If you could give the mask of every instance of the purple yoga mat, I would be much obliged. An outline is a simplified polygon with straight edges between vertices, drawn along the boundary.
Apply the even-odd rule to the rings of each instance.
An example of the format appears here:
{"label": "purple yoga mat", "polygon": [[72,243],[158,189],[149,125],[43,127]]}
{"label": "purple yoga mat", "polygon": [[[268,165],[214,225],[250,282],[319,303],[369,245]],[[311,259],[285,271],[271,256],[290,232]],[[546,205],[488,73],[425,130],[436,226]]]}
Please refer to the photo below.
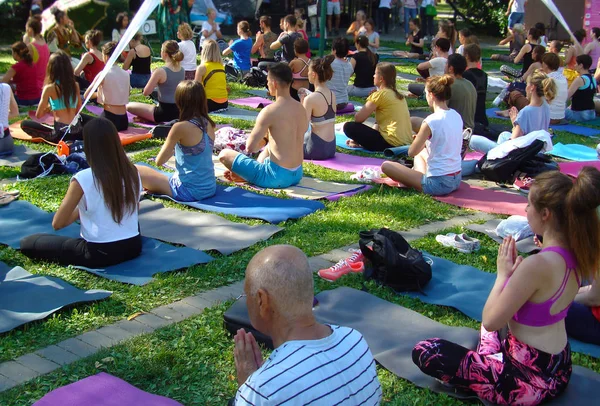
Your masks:
{"label": "purple yoga mat", "polygon": [[262,97],[255,96],[251,97],[243,98],[231,100],[229,102],[233,104],[255,108],[263,108],[273,103],[273,101]]}
{"label": "purple yoga mat", "polygon": [[65,386],[56,389],[48,393],[41,399],[34,404],[34,406],[80,406],[84,405],[95,406],[146,406],[150,405],[155,406],[182,406],[182,404],[174,400],[145,392],[116,377],[103,372]]}
{"label": "purple yoga mat", "polygon": [[[134,121],[134,117],[136,117],[136,116],[128,112],[127,113],[128,121],[129,123],[133,123],[139,126],[148,128],[152,128],[156,126],[156,124],[143,121],[142,122],[138,121]],[[89,112],[98,116],[102,113],[103,109],[102,107],[93,105],[86,105],[86,108]]]}
{"label": "purple yoga mat", "polygon": [[338,115],[354,114],[355,112],[355,107],[352,103],[348,103],[346,107],[340,110],[337,110],[336,113]]}
{"label": "purple yoga mat", "polygon": [[350,172],[355,173],[361,171],[364,167],[380,169],[381,164],[386,160],[382,159],[360,156],[346,154],[337,152],[334,157],[327,160],[306,160],[308,162],[327,168],[344,172]]}

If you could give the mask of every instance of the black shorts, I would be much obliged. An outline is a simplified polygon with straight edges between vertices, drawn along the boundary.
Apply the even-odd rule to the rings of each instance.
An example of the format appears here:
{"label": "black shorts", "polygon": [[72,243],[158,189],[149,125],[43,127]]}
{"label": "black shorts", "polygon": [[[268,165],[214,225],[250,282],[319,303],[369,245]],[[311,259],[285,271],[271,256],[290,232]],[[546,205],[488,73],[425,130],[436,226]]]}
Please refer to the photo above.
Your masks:
{"label": "black shorts", "polygon": [[210,113],[228,108],[228,100],[223,103],[218,103],[210,99],[207,99],[208,112]]}
{"label": "black shorts", "polygon": [[175,104],[160,102],[159,100],[159,106],[155,107],[154,114],[154,122],[159,123],[168,122],[174,120],[179,119],[179,114],[180,114],[179,110]]}
{"label": "black shorts", "polygon": [[124,131],[128,129],[128,119],[127,114],[120,115],[116,114],[103,110],[100,117],[105,118],[113,123],[118,131]]}

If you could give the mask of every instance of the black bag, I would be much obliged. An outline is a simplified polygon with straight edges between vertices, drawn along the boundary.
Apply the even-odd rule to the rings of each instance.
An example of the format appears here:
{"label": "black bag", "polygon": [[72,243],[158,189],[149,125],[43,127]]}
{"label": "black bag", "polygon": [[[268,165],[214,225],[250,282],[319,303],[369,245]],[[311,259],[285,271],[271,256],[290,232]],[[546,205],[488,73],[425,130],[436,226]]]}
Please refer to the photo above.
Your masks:
{"label": "black bag", "polygon": [[543,154],[538,154],[529,160],[522,162],[519,167],[519,171],[525,174],[529,177],[534,177],[544,172],[556,170],[560,170],[559,169],[558,163],[553,160],[552,158],[547,155]]}
{"label": "black bag", "polygon": [[372,264],[372,268],[366,269],[364,274],[366,279],[373,279],[384,285],[388,286],[397,291],[421,291],[432,278],[431,266],[425,260],[421,252],[413,249],[407,241],[400,234],[385,228],[360,232],[359,246],[363,254]]}
{"label": "black bag", "polygon": [[52,153],[38,153],[32,155],[22,164],[19,178],[28,179],[32,179],[39,176],[58,175],[67,173],[65,166],[58,156]]}
{"label": "black bag", "polygon": [[515,149],[503,158],[492,160],[487,160],[487,154],[482,157],[477,164],[482,173],[488,180],[500,183],[512,183],[514,182],[520,167],[524,162],[528,162],[540,152],[544,146],[544,142],[540,140],[535,140],[527,147]]}
{"label": "black bag", "polygon": [[267,75],[260,69],[256,67],[252,67],[250,71],[245,75],[242,81],[246,86],[262,88],[267,86]]}
{"label": "black bag", "polygon": [[242,75],[241,71],[237,68],[235,66],[232,60],[224,64],[224,69],[226,74],[226,78],[227,82],[240,82],[242,79]]}

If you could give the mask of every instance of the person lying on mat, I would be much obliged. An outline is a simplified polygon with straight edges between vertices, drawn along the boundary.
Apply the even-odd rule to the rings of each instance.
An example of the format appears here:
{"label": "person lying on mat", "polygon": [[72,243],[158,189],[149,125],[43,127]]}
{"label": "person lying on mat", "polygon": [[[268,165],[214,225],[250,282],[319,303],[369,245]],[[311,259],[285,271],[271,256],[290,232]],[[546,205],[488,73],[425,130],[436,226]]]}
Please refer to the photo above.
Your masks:
{"label": "person lying on mat", "polygon": [[419,18],[410,18],[409,25],[410,33],[406,41],[406,45],[411,47],[409,51],[393,51],[393,55],[397,57],[403,58],[418,59],[423,59],[424,47],[425,46],[424,35],[421,30],[421,26]]}
{"label": "person lying on mat", "polygon": [[175,103],[175,91],[179,83],[184,80],[185,72],[181,66],[181,62],[184,57],[176,41],[168,40],[162,44],[161,51],[161,57],[166,62],[164,66],[155,70],[143,91],[143,96],[150,96],[156,87],[158,87],[158,106],[139,102],[131,102],[127,104],[127,111],[146,121],[156,123],[169,122],[175,120],[179,117],[179,111]]}
{"label": "person lying on mat", "polygon": [[570,86],[568,92],[568,98],[571,99],[571,106],[565,112],[566,119],[570,121],[581,122],[592,120],[596,117],[594,98],[597,90],[597,83],[595,78],[589,71],[593,59],[588,55],[581,55],[576,57],[577,63],[575,69],[580,76],[574,80]]}
{"label": "person lying on mat", "polygon": [[[50,56],[47,71],[46,84],[42,92],[42,96],[35,115],[39,120],[51,111],[55,119],[52,126],[32,120],[24,120],[21,124],[21,129],[29,135],[35,138],[41,138],[53,143],[59,142],[76,116],[81,106],[80,88],[75,79],[70,57],[63,51],[58,51]],[[64,139],[66,141],[82,140],[82,124],[91,117],[81,114],[81,119],[76,124],[72,125]]]}
{"label": "person lying on mat", "polygon": [[350,76],[353,74],[353,65],[345,58],[348,56],[349,46],[348,40],[344,38],[336,38],[333,42],[333,48],[332,55],[336,56],[331,66],[333,72],[333,76],[327,83],[328,88],[332,90],[336,98],[336,112],[340,111],[347,107],[349,100],[347,88]]}
{"label": "person lying on mat", "polygon": [[151,77],[151,73],[152,51],[148,46],[141,43],[143,37],[141,33],[136,33],[129,43],[130,50],[124,63],[123,64],[123,70],[127,71],[131,66],[131,86],[134,88],[139,88],[144,89]]}
{"label": "person lying on mat", "polygon": [[271,95],[275,95],[275,102],[261,110],[257,117],[255,125],[247,140],[246,149],[249,153],[256,153],[261,151],[256,160],[238,152],[228,149],[222,150],[219,154],[219,160],[230,170],[225,175],[232,181],[246,181],[259,187],[272,188],[285,188],[299,183],[303,175],[302,165],[303,159],[303,139],[308,127],[308,122],[305,110],[300,103],[293,99],[290,94],[290,86],[292,82],[292,71],[286,63],[278,63],[270,68],[267,77],[268,90]]}
{"label": "person lying on mat", "polygon": [[[486,402],[497,404],[537,405],[557,397],[568,387],[572,369],[571,351],[565,327],[565,317],[579,290],[583,280],[595,280],[600,265],[599,236],[600,223],[596,209],[600,203],[600,171],[591,167],[585,167],[574,182],[570,177],[557,171],[546,172],[537,176],[528,195],[527,218],[533,233],[543,236],[544,247],[541,252],[524,259],[518,255],[514,239],[507,237],[498,249],[496,281],[483,310],[480,341],[476,352],[443,339],[434,338],[419,342],[413,349],[412,356],[414,363],[425,373],[460,390],[470,391]],[[507,337],[501,340],[500,331],[508,325]]]}
{"label": "person lying on mat", "polygon": [[[124,131],[128,129],[128,120],[126,106],[129,100],[130,92],[130,74],[122,69],[117,63],[113,64],[103,80],[99,85],[96,96],[97,102],[103,105],[103,110],[100,116],[107,119],[113,123],[118,131]],[[106,64],[114,52],[118,44],[114,40],[103,45],[102,50],[103,60]],[[84,93],[84,98],[88,97],[90,88]]]}
{"label": "person lying on mat", "polygon": [[477,135],[473,135],[470,140],[470,149],[485,153],[500,144],[508,140],[517,138],[538,130],[548,130],[550,122],[550,108],[548,104],[556,97],[557,87],[554,80],[541,71],[538,71],[528,78],[526,88],[526,96],[529,101],[528,105],[519,111],[513,106],[510,110],[510,117],[513,127],[512,132],[505,131],[500,134],[497,142],[491,140],[482,136]]}
{"label": "person lying on mat", "polygon": [[[376,67],[374,78],[374,83],[378,89],[368,97],[365,105],[355,116],[355,122],[346,122],[343,127],[343,131],[348,138],[347,144],[354,148],[364,148],[371,151],[382,151],[387,148],[410,144],[412,140],[412,130],[410,116],[407,103],[405,97],[396,90],[396,69],[391,63],[379,62]],[[375,111],[376,127],[372,128],[363,123]]]}
{"label": "person lying on mat", "polygon": [[263,249],[252,258],[246,267],[244,289],[250,322],[255,329],[271,338],[275,349],[266,361],[262,359],[261,351],[253,334],[240,328],[234,338],[234,356],[239,388],[229,405],[241,405],[310,404],[331,405],[344,403],[367,405],[379,405],[383,393],[377,375],[373,356],[361,333],[348,327],[318,323],[313,315],[314,283],[307,257],[300,249],[290,245],[275,245]]}
{"label": "person lying on mat", "polygon": [[[81,89],[87,89],[91,84],[97,75],[103,70],[105,65],[102,53],[98,48],[103,38],[102,32],[98,30],[91,30],[86,32],[84,37],[85,45],[88,50],[88,52],[82,55],[81,59],[74,71],[75,77],[79,84]],[[83,72],[83,78],[81,75]]]}
{"label": "person lying on mat", "polygon": [[204,88],[198,81],[183,81],[176,87],[175,100],[180,112],[179,122],[172,126],[155,162],[158,167],[163,166],[174,154],[175,158],[175,173],[169,176],[145,166],[137,166],[142,182],[142,186],[151,193],[170,196],[175,200],[183,202],[194,202],[213,196],[216,191],[216,181],[212,157],[215,134],[215,124],[208,115],[206,104],[206,94]]}
{"label": "person lying on mat", "polygon": [[40,67],[33,61],[33,56],[31,52],[34,49],[32,45],[29,46],[19,40],[11,46],[12,56],[16,63],[11,66],[3,76],[0,82],[9,84],[14,88],[15,94],[15,98],[18,104],[24,106],[30,106],[37,105],[40,101],[43,85],[36,78]]}
{"label": "person lying on mat", "polygon": [[[433,49],[433,57],[428,61],[420,63],[417,67],[417,70],[421,77],[425,79],[432,76],[439,76],[444,74],[449,54],[450,42],[447,38],[438,38]],[[410,83],[408,87],[409,92],[417,96],[422,96],[424,93],[425,85],[421,83]]]}
{"label": "person lying on mat", "polygon": [[581,341],[597,345],[600,345],[600,284],[597,278],[591,285],[584,286],[580,288],[571,307],[570,307],[565,321],[565,325],[568,336]]}
{"label": "person lying on mat", "polygon": [[11,88],[8,84],[0,83],[0,106],[3,106],[0,110],[0,156],[7,156],[12,154],[14,149],[14,142],[9,129],[9,120],[18,116],[19,114],[19,109]]}
{"label": "person lying on mat", "polygon": [[291,95],[295,100],[301,101],[298,92],[299,89],[304,88],[309,88],[308,69],[310,63],[310,59],[307,54],[309,50],[309,45],[307,41],[303,39],[297,39],[294,44],[295,54],[296,52],[296,58],[291,61],[289,65],[292,70],[293,80],[290,90]]}
{"label": "person lying on mat", "polygon": [[349,59],[354,71],[354,85],[347,85],[347,91],[349,96],[364,97],[368,97],[372,92],[377,90],[374,84],[373,80],[375,69],[379,59],[378,55],[370,51],[368,47],[368,37],[361,35],[357,38],[355,43],[357,50]]}
{"label": "person lying on mat", "polygon": [[332,54],[322,58],[318,58],[311,61],[308,71],[308,78],[311,84],[315,87],[315,92],[307,94],[300,89],[302,103],[306,111],[310,126],[304,137],[304,159],[325,160],[334,157],[336,150],[335,127],[335,112],[334,107],[336,104],[335,96],[326,84],[333,74],[331,64],[335,58]]}
{"label": "person lying on mat", "polygon": [[458,189],[461,181],[461,154],[463,127],[462,117],[454,110],[448,107],[447,102],[451,98],[452,86],[454,78],[449,75],[430,77],[426,84],[426,99],[433,113],[424,119],[418,132],[408,151],[408,155],[414,158],[414,167],[410,169],[399,163],[387,161],[382,164],[381,171],[394,180],[427,194],[436,196],[441,195],[446,195]]}
{"label": "person lying on mat", "polygon": [[226,80],[226,75],[221,54],[220,49],[216,41],[209,39],[204,41],[201,53],[201,63],[196,70],[195,81],[203,84],[206,94],[209,113],[229,108],[228,107],[228,92]]}
{"label": "person lying on mat", "polygon": [[110,121],[102,118],[94,118],[83,129],[84,151],[90,167],[73,176],[66,194],[51,223],[55,230],[60,230],[80,220],[81,238],[72,238],[51,234],[36,234],[25,237],[20,242],[21,253],[36,260],[51,261],[64,265],[84,266],[91,268],[105,268],[138,257],[142,249],[142,239],[139,232],[138,217],[138,202],[142,190],[139,174],[124,152],[116,129]]}

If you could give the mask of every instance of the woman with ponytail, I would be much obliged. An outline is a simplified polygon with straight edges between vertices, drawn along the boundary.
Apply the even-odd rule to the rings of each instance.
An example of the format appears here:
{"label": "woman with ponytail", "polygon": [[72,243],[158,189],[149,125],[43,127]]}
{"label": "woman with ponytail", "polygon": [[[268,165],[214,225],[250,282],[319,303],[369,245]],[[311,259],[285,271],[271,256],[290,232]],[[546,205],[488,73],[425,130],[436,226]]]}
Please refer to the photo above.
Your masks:
{"label": "woman with ponytail", "polygon": [[509,110],[509,114],[513,127],[512,132],[505,131],[500,134],[496,142],[482,136],[472,135],[470,142],[470,149],[485,153],[500,144],[510,139],[514,139],[528,134],[533,131],[544,130],[548,131],[550,123],[550,107],[548,103],[552,102],[556,96],[557,92],[557,87],[554,80],[541,71],[536,71],[527,79],[526,96],[529,101],[528,105],[519,111],[514,106]]}
{"label": "woman with ponytail", "polygon": [[425,91],[427,101],[433,113],[423,120],[419,130],[408,150],[408,155],[414,158],[414,167],[410,169],[399,163],[387,161],[382,164],[381,170],[391,178],[405,185],[427,194],[437,196],[446,195],[458,189],[461,181],[461,153],[463,126],[463,121],[459,113],[447,106],[451,96],[451,87],[455,79],[449,75],[429,77]]}
{"label": "woman with ponytail", "polygon": [[[595,281],[600,264],[600,226],[597,210],[600,200],[600,171],[591,167],[585,167],[574,182],[570,177],[557,171],[546,172],[536,177],[528,195],[527,218],[533,233],[543,236],[543,248],[540,253],[524,258],[518,256],[514,239],[507,237],[498,249],[496,280],[483,310],[480,342],[476,352],[440,338],[429,339],[418,343],[412,353],[414,363],[425,373],[461,390],[473,391],[483,401],[495,404],[537,405],[557,397],[567,388],[572,370],[571,350],[565,327],[565,319],[583,281]],[[499,332],[508,324],[507,338],[501,340]]]}
{"label": "woman with ponytail", "polygon": [[[343,130],[346,136],[351,139],[346,142],[350,147],[357,148],[361,147],[371,151],[382,151],[388,148],[410,144],[412,140],[412,132],[410,115],[405,97],[396,90],[396,69],[391,63],[382,62],[377,64],[374,76],[374,83],[378,90],[370,94],[365,105],[355,116],[355,122],[348,122],[344,124]],[[362,123],[374,112],[377,124],[376,128],[372,128]]]}
{"label": "woman with ponytail", "polygon": [[333,71],[331,65],[335,58],[332,54],[322,58],[317,58],[310,63],[308,70],[308,77],[309,81],[315,88],[314,92],[306,95],[307,92],[300,90],[301,98],[310,124],[309,128],[304,137],[304,159],[321,160],[325,160],[334,157],[336,149],[335,130],[335,111],[336,99],[334,94],[326,85],[333,75]]}
{"label": "woman with ponytail", "polygon": [[30,106],[38,104],[40,100],[42,89],[42,85],[36,80],[38,73],[38,68],[33,62],[33,57],[31,53],[31,49],[25,43],[18,41],[11,46],[13,59],[16,61],[2,78],[2,82],[12,85],[15,90],[15,99],[19,105]]}
{"label": "woman with ponytail", "polygon": [[244,75],[250,71],[251,65],[251,51],[253,43],[251,37],[250,24],[246,21],[240,21],[237,26],[237,34],[241,37],[237,40],[231,40],[228,48],[223,51],[223,55],[225,56],[233,53],[234,63],[235,67]]}
{"label": "woman with ponytail", "polygon": [[151,95],[155,87],[158,87],[158,106],[151,104],[136,102],[127,103],[127,111],[146,121],[157,123],[167,122],[179,119],[180,112],[175,102],[175,92],[178,85],[184,78],[185,72],[181,65],[184,55],[179,49],[177,42],[172,40],[168,40],[163,43],[161,49],[161,57],[166,62],[164,66],[155,70],[143,91],[143,95],[147,96]]}
{"label": "woman with ponytail", "polygon": [[33,62],[37,69],[36,79],[40,88],[43,88],[46,70],[50,54],[49,48],[43,36],[41,35],[42,27],[41,17],[37,15],[29,18],[26,24],[26,32],[23,38],[23,42],[28,45],[30,45],[30,49],[32,52]]}
{"label": "woman with ponytail", "polygon": [[351,54],[350,62],[354,70],[355,79],[353,85],[349,85],[347,89],[349,96],[366,97],[372,92],[376,90],[373,79],[375,73],[375,69],[378,61],[378,55],[372,52],[368,46],[369,41],[367,37],[363,35],[357,37],[355,44],[358,51],[352,55]]}

